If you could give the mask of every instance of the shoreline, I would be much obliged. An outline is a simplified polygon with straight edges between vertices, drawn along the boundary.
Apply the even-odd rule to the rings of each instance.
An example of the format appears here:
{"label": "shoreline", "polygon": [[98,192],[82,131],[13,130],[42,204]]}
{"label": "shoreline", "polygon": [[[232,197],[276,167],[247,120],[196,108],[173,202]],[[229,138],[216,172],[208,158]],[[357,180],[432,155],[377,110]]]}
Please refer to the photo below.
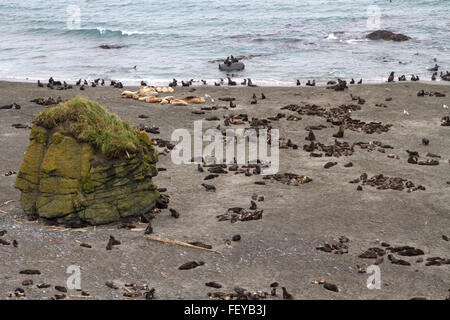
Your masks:
{"label": "shoreline", "polygon": [[[205,80],[209,83],[207,85],[203,85],[200,80],[196,80],[193,84],[186,88],[249,88],[315,88],[324,88],[328,87],[325,80],[322,82],[316,82],[316,86],[306,86],[305,84],[309,79],[299,79],[301,82],[301,86],[295,85],[295,79],[292,85],[281,84],[279,85],[262,85],[258,84],[257,80],[252,80],[256,87],[249,87],[245,85],[241,85],[240,82],[245,78],[231,78],[238,83],[236,86],[228,86],[226,83],[226,77],[224,78],[224,84],[219,86],[211,85],[209,80]],[[371,85],[375,86],[379,85],[402,84],[414,84],[414,83],[426,85],[441,85],[443,86],[450,85],[450,81],[439,80],[433,81],[429,80],[411,81],[396,81],[392,83],[385,81],[376,80],[370,81],[371,80],[366,81],[363,79],[362,85]],[[0,83],[5,83],[32,84],[36,84],[38,79],[34,80],[19,79],[15,80],[9,79],[0,79]],[[140,88],[140,80],[135,80],[131,83],[118,79],[115,81],[121,81],[124,87],[131,88]],[[167,86],[172,81],[162,82],[152,82],[142,79],[150,86]],[[74,86],[74,89],[79,88],[74,84],[78,79],[76,80],[69,80],[68,85]],[[98,86],[98,88],[104,87],[102,88],[110,87],[109,82],[110,80],[105,80],[105,86]],[[349,84],[347,79],[347,85],[350,87],[362,86],[359,84]],[[48,80],[48,79],[43,80],[39,79],[45,86]],[[64,81],[64,78],[55,78],[56,81]],[[88,80],[89,84],[84,87],[86,88],[91,87],[90,82],[92,80]],[[338,78],[330,78],[328,81],[333,80],[337,81]],[[175,88],[183,88],[180,84]],[[182,83],[180,79],[178,83]]]}

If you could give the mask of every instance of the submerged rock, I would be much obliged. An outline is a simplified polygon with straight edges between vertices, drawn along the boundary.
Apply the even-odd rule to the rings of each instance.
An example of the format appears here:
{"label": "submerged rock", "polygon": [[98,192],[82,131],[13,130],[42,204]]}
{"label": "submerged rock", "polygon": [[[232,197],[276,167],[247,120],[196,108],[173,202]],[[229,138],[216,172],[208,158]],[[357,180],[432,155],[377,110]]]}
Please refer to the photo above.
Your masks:
{"label": "submerged rock", "polygon": [[245,67],[244,63],[240,62],[234,62],[229,64],[223,63],[219,64],[219,70],[222,71],[228,71],[226,72],[233,71],[241,71],[245,69]]}
{"label": "submerged rock", "polygon": [[411,39],[410,37],[399,33],[397,34],[387,30],[377,30],[367,35],[366,37],[371,40],[383,40],[402,41],[406,41]]}
{"label": "submerged rock", "polygon": [[30,134],[30,142],[14,186],[21,191],[21,204],[26,213],[74,226],[86,224],[103,224],[117,221],[125,217],[142,215],[153,208],[159,195],[157,188],[152,181],[152,177],[157,175],[156,163],[157,155],[146,133],[140,132],[96,103],[82,98],[75,98],[61,105],[48,108],[37,116]]}

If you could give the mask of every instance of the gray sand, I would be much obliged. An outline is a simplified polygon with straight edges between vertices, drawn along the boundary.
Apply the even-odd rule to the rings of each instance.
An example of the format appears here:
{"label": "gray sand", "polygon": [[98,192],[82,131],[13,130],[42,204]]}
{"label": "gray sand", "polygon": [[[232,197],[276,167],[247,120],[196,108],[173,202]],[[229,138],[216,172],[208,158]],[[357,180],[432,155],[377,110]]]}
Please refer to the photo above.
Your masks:
{"label": "gray sand", "polygon": [[[156,299],[208,299],[207,293],[216,291],[231,292],[238,286],[254,291],[270,291],[269,284],[277,281],[298,299],[407,299],[420,296],[432,299],[443,299],[449,295],[450,281],[450,265],[425,266],[425,262],[417,263],[417,257],[395,257],[410,261],[410,266],[394,265],[385,257],[381,266],[381,290],[369,290],[366,286],[368,274],[358,273],[356,265],[367,266],[375,261],[357,257],[369,247],[379,247],[383,241],[395,246],[407,245],[422,249],[426,254],[421,258],[435,257],[450,258],[450,243],[441,238],[450,234],[450,127],[439,126],[441,118],[450,113],[442,108],[443,104],[450,105],[450,86],[415,83],[364,85],[353,86],[344,92],[336,92],[322,87],[258,88],[196,87],[195,93],[188,92],[189,88],[176,88],[176,97],[210,94],[219,105],[229,105],[216,99],[227,96],[236,97],[237,109],[208,111],[203,116],[190,113],[200,105],[178,106],[152,104],[120,98],[121,90],[108,87],[61,91],[39,88],[34,84],[0,82],[0,106],[16,102],[23,107],[19,110],[0,110],[0,229],[9,231],[2,239],[19,241],[18,247],[0,245],[0,299],[4,299],[19,286],[25,289],[26,299],[47,299],[55,294],[54,285],[66,286],[66,270],[69,265],[81,266],[81,287],[92,295],[89,299],[131,299],[123,296],[123,283],[131,282],[156,288]],[[304,128],[309,125],[325,124],[328,128],[314,132],[320,142],[332,144],[337,127],[317,116],[305,116],[299,121],[272,121],[273,128],[279,128],[281,137],[289,138],[300,146],[298,150],[280,150],[280,173],[291,172],[311,177],[313,181],[305,185],[290,186],[275,182],[263,186],[253,184],[262,177],[237,175],[231,172],[206,183],[217,185],[217,192],[206,192],[201,185],[207,173],[199,173],[195,165],[173,165],[169,156],[161,155],[158,167],[165,167],[154,180],[159,187],[166,187],[171,198],[170,206],[180,213],[180,219],[171,218],[169,210],[164,210],[152,222],[155,236],[184,241],[199,241],[209,244],[224,255],[147,240],[142,231],[119,229],[117,225],[88,227],[81,230],[59,229],[39,221],[27,221],[18,201],[20,194],[13,186],[16,176],[4,176],[8,170],[18,171],[28,144],[29,129],[14,129],[12,123],[31,123],[34,116],[45,108],[29,101],[37,97],[60,96],[65,99],[80,95],[96,100],[118,115],[135,123],[159,126],[161,134],[149,136],[169,139],[173,130],[179,128],[193,129],[193,121],[212,115],[248,113],[250,117],[266,118],[280,113],[297,114],[280,108],[289,104],[315,103],[326,108],[353,103],[349,93],[363,97],[367,102],[351,117],[365,121],[379,121],[394,124],[389,132],[371,135],[346,129],[344,140],[350,143],[377,140],[393,146],[393,150],[367,152],[356,147],[353,156],[336,158],[313,158],[302,149],[307,133]],[[413,192],[385,190],[364,186],[363,191],[356,191],[357,185],[348,183],[365,172],[370,176],[378,174],[401,177],[425,186],[426,190]],[[249,208],[252,193],[265,196],[265,201],[256,203],[264,212],[262,220],[234,223],[217,221],[216,216],[235,206]],[[407,149],[418,151],[423,161],[427,152],[441,155],[439,166],[420,166],[407,163]],[[349,237],[349,254],[324,253],[314,248],[336,240],[341,236]],[[179,265],[192,260],[206,262],[202,267],[184,271],[178,270]],[[339,293],[326,290],[320,285],[312,284],[313,280],[325,280],[339,286]],[[420,89],[443,92],[447,97],[416,97]],[[111,234],[123,243],[110,251],[104,250]],[[251,95],[263,92],[268,98],[250,106]],[[24,269],[39,269],[42,275],[23,275],[18,272]],[[212,280],[221,283],[224,287],[218,290],[204,286]],[[228,245],[224,241],[239,233],[243,240]],[[116,291],[104,285],[109,279],[121,287]],[[50,289],[38,289],[35,285],[43,282],[51,284]],[[81,293],[69,289],[68,297],[75,300]],[[339,164],[327,170],[322,167],[330,160]],[[21,286],[24,279],[33,279],[34,286]],[[203,128],[216,127],[220,122],[205,122]],[[388,158],[387,153],[399,154],[400,160]],[[421,145],[423,136],[430,140],[429,146]],[[91,249],[80,247],[79,242],[90,243]],[[344,164],[351,161],[355,166],[345,169]],[[139,114],[149,115],[149,119],[138,119]],[[376,107],[375,103],[385,103],[387,108]],[[137,224],[137,228],[145,228],[146,224]],[[402,115],[405,108],[410,116]],[[281,299],[280,288],[276,298]]]}

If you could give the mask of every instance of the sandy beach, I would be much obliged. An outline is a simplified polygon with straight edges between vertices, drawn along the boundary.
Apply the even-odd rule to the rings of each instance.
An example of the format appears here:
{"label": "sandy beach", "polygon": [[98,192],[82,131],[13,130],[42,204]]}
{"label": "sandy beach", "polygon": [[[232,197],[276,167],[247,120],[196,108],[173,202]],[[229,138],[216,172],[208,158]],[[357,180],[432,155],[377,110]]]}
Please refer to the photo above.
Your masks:
{"label": "sandy beach", "polygon": [[[0,299],[6,299],[19,287],[25,289],[25,299],[47,299],[58,293],[53,286],[66,286],[69,265],[81,266],[81,288],[91,296],[85,297],[75,290],[66,292],[68,299],[132,299],[123,295],[126,282],[155,288],[155,299],[209,299],[208,292],[231,293],[236,285],[251,291],[271,291],[270,284],[276,281],[297,299],[410,299],[416,297],[442,300],[450,295],[450,264],[427,265],[434,256],[450,260],[450,126],[441,126],[441,119],[450,114],[442,105],[450,105],[450,85],[414,82],[354,85],[342,92],[320,87],[231,87],[198,86],[187,88],[177,87],[174,95],[178,97],[210,95],[216,101],[198,105],[180,106],[153,104],[121,98],[121,92],[138,88],[87,87],[81,92],[78,87],[60,91],[37,87],[35,83],[0,82],[0,106],[17,103],[21,109],[0,109],[0,229],[8,232],[1,238],[10,242],[16,240],[19,245],[0,245]],[[13,124],[32,124],[34,117],[46,107],[29,101],[37,98],[60,97],[65,100],[78,95],[97,101],[109,110],[136,125],[157,126],[161,134],[149,134],[150,138],[170,139],[173,129],[184,128],[192,131],[194,121],[217,115],[220,121],[203,121],[204,129],[224,124],[223,115],[245,113],[250,118],[266,119],[284,113],[279,119],[270,121],[271,127],[280,129],[280,138],[289,139],[299,148],[280,149],[280,173],[293,173],[310,177],[312,182],[295,186],[263,179],[260,175],[247,175],[230,172],[212,180],[204,181],[207,171],[200,173],[195,165],[174,165],[169,154],[159,154],[158,168],[163,168],[153,180],[170,198],[169,208],[177,209],[181,217],[174,219],[166,208],[152,222],[154,236],[187,242],[200,241],[219,253],[152,241],[143,234],[146,224],[135,221],[136,228],[128,230],[119,224],[71,229],[28,220],[20,205],[20,192],[12,187],[17,174],[6,175],[9,171],[18,172],[28,144],[29,128],[14,128]],[[355,105],[362,108],[351,112],[352,119],[393,125],[386,132],[369,134],[363,131],[345,130],[344,137],[337,139],[351,144],[376,142],[373,149],[355,146],[353,155],[337,157],[314,157],[302,147],[309,144],[307,126],[324,126],[321,130],[313,130],[317,140],[326,145],[333,145],[338,127],[321,116],[302,114],[282,108],[289,105],[304,106],[308,104],[328,109],[344,105]],[[411,192],[385,189],[350,182],[364,173],[370,178],[379,174],[406,179],[426,189]],[[264,201],[256,201],[258,209],[265,210],[262,219],[253,221],[218,221],[217,217],[233,207],[249,208],[253,194],[264,197]],[[387,248],[386,243],[393,247],[408,246],[423,250],[423,255],[403,256],[387,251],[385,255],[371,259],[358,257],[370,248]],[[368,273],[357,272],[377,261],[381,274],[381,289],[367,289]],[[440,164],[432,166],[408,163],[408,150],[419,152],[419,160],[436,159]],[[316,249],[333,242],[346,244],[349,253],[338,254]],[[213,105],[228,107],[229,103],[218,98],[233,97],[237,106],[233,109],[204,110],[204,114],[192,113]],[[203,261],[205,265],[189,270],[178,270],[179,266],[190,261]],[[334,292],[312,282],[322,280],[337,285],[339,292]],[[110,234],[122,242],[112,250],[105,250]],[[445,97],[429,96],[417,97],[419,90],[443,93]],[[393,264],[388,257],[390,253],[411,265]],[[23,269],[38,269],[41,275],[19,274]],[[207,192],[201,183],[215,184],[216,192]],[[250,105],[253,93],[259,98],[263,92],[266,98]],[[220,283],[223,288],[215,289],[204,285],[212,281]],[[266,299],[282,299],[282,290],[278,287],[276,295]],[[119,288],[114,290],[104,284],[112,280]],[[351,99],[351,95],[365,99],[365,104]],[[297,121],[286,120],[291,114],[302,118]],[[23,280],[33,279],[33,285],[23,286]],[[234,235],[241,235],[241,241],[230,241]],[[50,288],[37,288],[40,283],[50,284]],[[327,162],[338,162],[326,170]],[[79,243],[88,243],[92,248],[81,247]],[[428,146],[422,143],[423,138],[430,140]],[[256,181],[266,181],[266,185],[257,185]]]}

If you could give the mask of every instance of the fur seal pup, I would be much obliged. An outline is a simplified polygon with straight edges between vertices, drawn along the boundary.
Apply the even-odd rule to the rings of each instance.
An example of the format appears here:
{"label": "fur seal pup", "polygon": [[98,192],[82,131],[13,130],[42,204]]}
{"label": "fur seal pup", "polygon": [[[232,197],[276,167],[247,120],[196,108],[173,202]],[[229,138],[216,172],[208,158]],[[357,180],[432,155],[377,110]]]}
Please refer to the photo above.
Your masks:
{"label": "fur seal pup", "polygon": [[392,72],[391,72],[389,77],[388,78],[388,82],[394,82],[394,74],[396,73]]}
{"label": "fur seal pup", "polygon": [[214,83],[215,86],[220,86],[222,84],[215,82]]}
{"label": "fur seal pup", "polygon": [[244,79],[241,83],[241,85],[245,86],[247,83],[247,79]]}
{"label": "fur seal pup", "polygon": [[433,73],[433,74],[431,78],[432,81],[436,81],[437,72]]}
{"label": "fur seal pup", "polygon": [[296,81],[296,85],[299,86],[301,86],[301,84],[300,80],[297,79]]}
{"label": "fur seal pup", "polygon": [[44,86],[40,81],[39,79],[37,82],[38,87],[44,87]]}
{"label": "fur seal pup", "polygon": [[102,79],[101,84],[103,87],[105,84],[105,83],[104,79]]}
{"label": "fur seal pup", "polygon": [[285,287],[282,287],[283,295],[283,299],[286,300],[291,300],[295,299],[293,297],[290,293],[288,293]]}
{"label": "fur seal pup", "polygon": [[335,134],[333,134],[333,137],[338,138],[343,138],[344,136],[344,129],[342,125],[339,128],[338,132]]}
{"label": "fur seal pup", "polygon": [[76,82],[76,86],[80,86],[81,82],[81,79],[80,79]]}
{"label": "fur seal pup", "polygon": [[264,93],[261,93],[261,99],[266,99],[266,95],[265,97]]}
{"label": "fur seal pup", "polygon": [[80,90],[83,90],[81,91],[85,90],[84,85],[84,84],[80,86]]}
{"label": "fur seal pup", "polygon": [[190,82],[188,81],[189,82],[184,82],[182,79],[182,87],[189,87],[190,86]]}
{"label": "fur seal pup", "polygon": [[141,81],[141,86],[147,86],[147,83],[143,81]]}

